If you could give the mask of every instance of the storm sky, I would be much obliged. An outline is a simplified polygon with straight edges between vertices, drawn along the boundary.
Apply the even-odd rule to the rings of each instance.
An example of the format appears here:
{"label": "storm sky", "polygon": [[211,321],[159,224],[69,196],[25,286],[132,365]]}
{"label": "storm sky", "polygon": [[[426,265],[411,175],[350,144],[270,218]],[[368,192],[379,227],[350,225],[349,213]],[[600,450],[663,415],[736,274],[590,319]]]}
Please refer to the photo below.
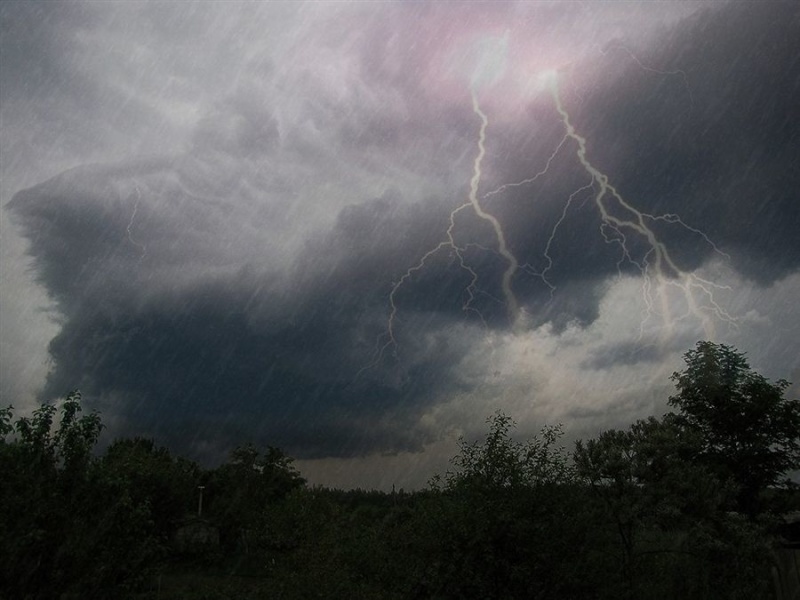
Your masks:
{"label": "storm sky", "polygon": [[734,345],[767,377],[800,381],[800,44],[800,9],[796,3],[290,2],[8,2],[0,5],[0,168],[2,271],[0,314],[0,394],[22,412],[78,388],[108,426],[104,436],[145,435],[208,464],[219,462],[235,444],[249,441],[283,447],[313,483],[374,487],[419,487],[455,453],[457,437],[481,435],[486,417],[501,409],[519,421],[518,435],[532,435],[544,424],[563,423],[570,440],[664,411],[682,354],[703,338]]}

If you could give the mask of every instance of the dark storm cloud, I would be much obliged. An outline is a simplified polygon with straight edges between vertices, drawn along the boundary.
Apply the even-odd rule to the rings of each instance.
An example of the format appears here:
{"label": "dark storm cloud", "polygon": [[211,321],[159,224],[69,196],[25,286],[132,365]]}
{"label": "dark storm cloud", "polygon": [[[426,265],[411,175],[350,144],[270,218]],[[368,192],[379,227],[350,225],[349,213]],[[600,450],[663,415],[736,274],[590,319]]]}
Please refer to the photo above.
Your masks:
{"label": "dark storm cloud", "polygon": [[[797,270],[800,263],[800,203],[796,200],[800,182],[800,127],[794,115],[800,103],[800,60],[796,41],[800,35],[800,9],[789,3],[735,3],[687,19],[647,48],[638,48],[612,41],[596,59],[576,67],[576,81],[594,81],[588,89],[572,89],[568,80],[562,95],[579,133],[588,139],[588,159],[609,176],[611,182],[633,206],[652,215],[678,214],[688,226],[702,230],[722,251],[731,255],[734,268],[764,286]],[[521,261],[541,261],[545,242],[568,196],[588,178],[576,165],[561,167],[562,158],[575,154],[575,143],[569,142],[554,161],[557,181],[513,188],[492,199],[510,224],[510,237]],[[590,202],[575,202],[554,241],[553,254],[559,254],[551,279],[555,284],[591,273],[615,272],[620,250],[602,241],[596,207]],[[681,226],[650,223],[682,269],[692,271],[716,253],[712,245],[701,236]],[[503,171],[503,181],[519,181],[531,176],[542,166],[564,132],[559,126],[551,126],[538,134],[535,150],[519,145],[510,154],[527,159],[511,162],[512,171]],[[520,219],[520,207],[526,207],[532,218]],[[541,226],[530,229],[535,209]],[[647,247],[642,245],[634,255],[642,256]]]}
{"label": "dark storm cloud", "polygon": [[[390,65],[389,36],[377,35],[361,47],[362,69],[317,81],[309,72],[281,79],[283,65],[264,63],[249,88],[246,80],[206,112],[184,153],[113,166],[81,166],[18,194],[9,206],[30,241],[36,273],[58,306],[64,326],[50,346],[54,366],[42,396],[49,399],[75,387],[127,424],[127,431],[146,432],[188,449],[198,436],[221,444],[256,437],[303,458],[419,448],[434,435],[417,424],[427,409],[460,389],[454,370],[470,349],[455,324],[502,330],[509,324],[500,283],[505,265],[491,227],[468,210],[455,215],[454,239],[479,281],[470,312],[463,311],[471,279],[454,248],[444,245],[394,293],[396,347],[386,338],[392,287],[446,237],[449,212],[465,201],[479,122],[468,106],[438,102],[417,72]],[[565,91],[565,100],[589,146],[590,157],[637,207],[655,213],[676,213],[711,237],[743,273],[766,284],[797,268],[800,249],[795,230],[798,220],[797,125],[786,116],[798,104],[797,9],[788,5],[733,6],[685,22],[647,48],[634,48],[638,61],[612,45],[575,68],[614,74],[588,77],[590,88]],[[515,187],[481,201],[501,222],[520,265],[513,289],[536,323],[562,331],[571,324],[588,325],[597,318],[609,278],[619,269],[619,245],[605,242],[591,190],[580,191],[564,214],[565,201],[589,181],[570,140],[559,152],[548,175],[533,185]],[[483,193],[502,184],[532,177],[556,148],[564,132],[554,108],[531,106],[523,122],[492,124]],[[460,183],[435,197],[403,190],[372,197],[355,184],[385,168]],[[685,270],[699,267],[714,251],[703,237],[673,225],[653,224]],[[594,356],[583,366],[596,369],[660,357],[623,345]],[[286,106],[273,106],[263,98],[272,80],[293,90]],[[347,198],[329,199],[316,187],[354,184]],[[368,76],[388,87],[370,97]],[[647,249],[634,239],[632,253],[641,260]],[[548,243],[550,233],[564,215],[555,237]]]}
{"label": "dark storm cloud", "polygon": [[[643,363],[655,363],[669,354],[669,349],[653,341],[649,343],[642,341],[635,342],[629,341],[607,346],[602,346],[595,349],[583,365],[586,368],[602,370],[618,365],[637,365]],[[685,342],[680,347],[686,347]]]}
{"label": "dark storm cloud", "polygon": [[[673,68],[684,69],[694,101],[686,117],[678,118],[682,108],[667,109],[673,103],[664,102],[658,110],[659,95],[645,96],[651,118],[647,127],[637,110],[629,113],[635,121],[631,124],[642,132],[631,149],[641,158],[625,177],[636,196],[651,197],[656,207],[670,213],[672,205],[690,221],[697,224],[734,256],[734,264],[744,275],[766,285],[797,269],[800,264],[800,241],[796,229],[800,216],[797,192],[800,187],[800,170],[796,159],[800,150],[800,128],[793,114],[800,103],[800,60],[796,41],[800,32],[800,9],[792,3],[770,3],[762,6],[735,4],[719,18],[712,14],[686,30],[677,30],[667,51],[674,57]],[[617,108],[608,120],[618,126],[624,118]],[[688,246],[682,258],[692,266],[692,246]]]}
{"label": "dark storm cloud", "polygon": [[[3,69],[2,76],[4,83],[0,96],[7,101],[16,96],[41,95],[56,87],[69,90],[71,94],[59,98],[62,102],[66,100],[72,104],[64,110],[78,110],[77,92],[92,87],[86,77],[73,80],[74,73],[65,68],[69,58],[62,52],[70,42],[70,31],[75,27],[90,27],[99,23],[93,21],[90,14],[68,6],[63,3],[11,2],[0,5],[0,29],[3,39]],[[55,101],[44,97],[40,98],[45,101]]]}
{"label": "dark storm cloud", "polygon": [[426,437],[411,424],[447,383],[447,369],[464,353],[436,331],[442,329],[441,304],[448,299],[433,303],[423,325],[417,316],[413,330],[428,327],[433,333],[420,340],[403,340],[410,359],[387,374],[381,364],[355,377],[375,360],[380,335],[385,333],[391,273],[399,274],[397,262],[414,263],[446,225],[445,213],[434,203],[404,205],[389,197],[343,210],[331,231],[310,242],[288,266],[266,270],[245,260],[213,219],[223,210],[169,185],[172,163],[155,160],[136,166],[78,168],[18,194],[10,205],[31,240],[37,272],[56,302],[64,319],[63,329],[49,347],[55,364],[43,395],[47,399],[79,386],[92,398],[113,397],[112,413],[126,420],[130,429],[168,436],[174,444],[187,446],[199,430],[216,439],[240,439],[248,434],[277,443],[301,457],[420,447]]}

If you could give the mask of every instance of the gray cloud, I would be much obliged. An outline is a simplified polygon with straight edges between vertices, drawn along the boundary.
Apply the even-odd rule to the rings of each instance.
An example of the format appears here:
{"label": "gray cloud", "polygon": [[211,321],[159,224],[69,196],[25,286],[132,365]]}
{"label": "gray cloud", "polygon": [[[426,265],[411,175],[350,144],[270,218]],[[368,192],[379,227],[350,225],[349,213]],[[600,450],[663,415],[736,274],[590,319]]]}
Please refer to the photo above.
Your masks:
{"label": "gray cloud", "polygon": [[[581,135],[588,139],[588,159],[609,176],[611,182],[633,206],[652,215],[677,214],[689,225],[703,231],[722,250],[732,255],[734,268],[761,284],[768,284],[797,270],[800,248],[795,229],[800,220],[796,191],[800,185],[800,173],[795,165],[800,142],[797,124],[789,117],[800,100],[800,64],[794,42],[800,30],[797,7],[778,3],[758,7],[740,3],[692,17],[648,47],[635,48],[614,40],[594,59],[576,67],[575,82],[591,81],[593,73],[602,73],[604,78],[587,89],[565,87],[564,100]],[[546,240],[568,197],[588,179],[575,163],[575,144],[570,141],[554,160],[555,176],[533,184],[508,189],[491,204],[510,224],[510,236],[521,260],[541,261]],[[562,225],[553,250],[560,255],[552,281],[616,270],[617,249],[606,247],[598,233],[600,219],[593,204],[578,202]],[[512,133],[503,138],[513,144],[507,151],[512,157],[496,182],[526,180],[542,167],[564,133],[560,125],[551,126],[534,138]],[[701,236],[681,226],[650,223],[683,269],[692,271],[715,254],[714,247]]]}
{"label": "gray cloud", "polygon": [[[378,424],[402,405],[401,420],[412,420],[416,409],[432,401],[447,378],[441,376],[459,353],[443,338],[426,341],[428,349],[410,336],[404,344],[413,358],[384,379],[371,371],[355,382],[353,377],[373,360],[377,339],[385,328],[390,272],[399,270],[393,260],[415,261],[445,223],[445,213],[431,214],[431,204],[399,205],[388,198],[343,210],[332,230],[307,243],[294,261],[266,269],[251,262],[247,243],[240,247],[214,217],[241,220],[234,209],[189,196],[171,183],[174,164],[154,161],[121,167],[88,167],[74,170],[17,195],[11,205],[28,235],[42,240],[32,246],[37,272],[65,318],[63,328],[49,346],[55,365],[43,394],[47,399],[79,384],[90,396],[121,395],[127,408],[114,407],[134,427],[149,431],[169,431],[176,442],[196,436],[197,413],[217,435],[244,430],[277,441],[299,455],[350,453],[360,449],[419,447],[421,434],[397,424],[395,435],[373,433]],[[435,330],[442,327],[435,303],[426,324]],[[345,424],[365,423],[354,434]],[[268,229],[274,226],[267,213],[261,222]],[[354,439],[343,445],[342,436]]]}
{"label": "gray cloud", "polygon": [[[116,162],[83,164],[17,193],[7,206],[29,243],[35,276],[55,303],[62,327],[49,346],[53,367],[41,396],[47,400],[77,386],[126,430],[157,435],[186,450],[255,437],[305,458],[419,450],[442,434],[424,418],[447,400],[470,391],[460,367],[474,359],[475,333],[505,335],[512,330],[501,284],[506,264],[491,226],[468,209],[453,216],[455,248],[444,245],[415,271],[426,253],[447,239],[450,212],[467,200],[480,122],[463,87],[448,81],[459,62],[442,49],[481,28],[478,19],[453,22],[447,10],[425,5],[384,7],[395,18],[357,7],[290,22],[297,28],[264,42],[257,33],[268,15],[261,12],[250,26],[198,3],[179,10],[160,4],[130,15],[132,32],[125,32],[121,13],[25,5],[3,20],[20,17],[37,35],[14,37],[3,81],[12,107],[57,88],[67,96],[35,104],[46,115],[36,126],[58,138],[57,128],[91,122],[87,134],[111,145]],[[787,116],[798,101],[797,8],[779,3],[756,7],[734,4],[701,12],[654,35],[593,35],[577,57],[558,49],[572,60],[563,80],[562,98],[587,146],[589,158],[637,209],[657,215],[678,213],[692,229],[653,219],[647,221],[684,271],[693,272],[722,257],[707,240],[732,257],[732,268],[763,287],[798,270],[797,127]],[[480,201],[499,220],[519,266],[512,289],[529,316],[528,331],[548,327],[554,340],[598,323],[607,293],[619,278],[642,278],[632,262],[646,263],[652,257],[643,237],[628,231],[628,261],[598,212],[573,140],[558,147],[565,131],[548,93],[521,100],[510,118],[498,110],[511,101],[486,93],[488,130],[481,193],[533,177],[553,156],[549,171],[535,182],[508,187]],[[595,371],[667,361],[676,348],[616,339],[588,349],[575,368]],[[105,56],[81,63],[80,39],[118,44],[145,62]],[[391,290],[407,272],[405,283],[395,291],[394,345],[387,337]],[[573,7],[576,31],[596,31],[591,16]],[[125,155],[118,139],[140,126],[146,130]],[[183,49],[150,59],[145,49],[168,44]],[[535,14],[559,32],[559,9]],[[503,24],[509,15],[493,14],[491,36]],[[143,74],[117,73],[107,65],[141,69]],[[159,127],[176,139],[153,142]],[[39,69],[27,91],[21,88],[31,69]],[[472,273],[479,278],[467,311]],[[197,32],[213,31],[206,49]],[[570,414],[590,416],[593,409],[577,407]],[[541,39],[559,40],[544,26]],[[23,120],[14,118],[14,131],[26,129]],[[340,27],[353,18],[361,27]]]}

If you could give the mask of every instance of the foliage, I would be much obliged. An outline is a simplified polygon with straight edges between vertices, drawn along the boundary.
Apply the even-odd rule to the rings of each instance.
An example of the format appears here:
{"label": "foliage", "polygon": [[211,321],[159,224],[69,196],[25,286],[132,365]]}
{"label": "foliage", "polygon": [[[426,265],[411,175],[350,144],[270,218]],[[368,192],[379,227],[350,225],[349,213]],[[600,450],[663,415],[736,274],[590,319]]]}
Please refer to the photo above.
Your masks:
{"label": "foliage", "polygon": [[[19,417],[12,427],[17,436],[0,445],[0,464],[4,479],[0,494],[0,511],[2,515],[0,557],[0,589],[8,590],[9,597],[45,597],[54,590],[67,590],[80,586],[80,576],[71,567],[82,551],[74,543],[76,532],[86,528],[84,509],[92,449],[103,426],[97,413],[81,416],[80,393],[75,391],[67,396],[60,409],[61,417],[58,429],[52,430],[59,409],[54,405],[44,405],[34,411],[31,417]],[[11,408],[5,410],[1,420],[3,433],[10,434]]]}
{"label": "foliage", "polygon": [[738,487],[737,508],[752,517],[761,511],[760,495],[770,486],[790,485],[787,475],[790,471],[800,469],[800,401],[783,398],[789,383],[783,379],[773,383],[751,369],[744,354],[728,346],[702,341],[684,355],[687,368],[672,375],[679,393],[669,398],[669,403],[680,410],[678,418],[683,425],[697,434],[702,443],[697,457],[716,472],[720,478],[728,479]]}
{"label": "foliage", "polygon": [[[487,435],[473,443],[461,439],[450,471],[434,478],[428,489],[408,494],[308,488],[290,458],[274,447],[239,446],[224,465],[207,471],[144,438],[115,440],[100,457],[92,453],[102,427],[98,414],[82,415],[79,393],[70,394],[60,406],[43,405],[29,417],[14,419],[11,407],[0,409],[0,464],[4,477],[0,492],[0,599],[139,598],[351,598],[720,599],[771,598],[772,511],[778,498],[788,506],[800,501],[784,478],[798,462],[798,402],[783,398],[787,382],[770,383],[750,369],[742,353],[703,341],[686,354],[687,368],[673,376],[678,391],[669,401],[678,412],[637,421],[626,428],[605,430],[592,439],[577,442],[572,457],[561,444],[561,427],[546,427],[530,440],[515,440],[513,419],[499,412],[487,419]],[[221,549],[199,556],[180,552],[172,540],[178,525],[197,508],[198,486],[204,486],[203,518],[220,531]]]}
{"label": "foliage", "polygon": [[[641,598],[660,598],[664,597],[703,598],[714,597],[709,591],[710,584],[721,597],[751,581],[764,581],[741,576],[743,572],[722,568],[710,579],[708,567],[722,555],[719,544],[708,544],[710,540],[723,540],[727,522],[725,500],[730,493],[729,486],[715,477],[707,467],[694,459],[702,443],[694,431],[685,429],[673,415],[667,415],[662,421],[653,417],[638,421],[625,430],[607,430],[594,439],[576,442],[575,461],[578,475],[589,484],[595,496],[601,500],[604,510],[597,525],[609,531],[609,548],[616,547],[619,559],[610,566],[605,588],[612,588],[611,582],[616,580],[614,597]],[[723,544],[731,560],[745,551],[744,547]],[[695,562],[704,565],[704,570],[688,580],[680,575],[694,569]],[[767,574],[762,555],[756,563]],[[687,580],[696,583],[695,589],[687,585]]]}
{"label": "foliage", "polygon": [[653,417],[635,422],[626,430],[606,430],[595,439],[576,442],[575,465],[579,475],[617,516],[619,525],[627,527],[632,521],[650,519],[665,527],[677,524],[682,520],[697,518],[719,509],[727,489],[704,465],[697,463],[694,459],[702,443],[694,431],[684,429],[672,415],[667,415],[661,420]]}
{"label": "foliage", "polygon": [[139,437],[115,440],[108,448],[97,464],[97,473],[102,476],[104,486],[116,497],[120,497],[147,514],[151,535],[162,545],[168,544],[178,522],[196,507],[197,487],[201,477],[200,469],[196,464],[182,458],[174,458],[167,448],[157,446],[153,440]]}
{"label": "foliage", "polygon": [[270,446],[262,453],[251,443],[233,449],[230,461],[207,474],[205,479],[208,513],[220,526],[221,542],[225,550],[249,553],[254,548],[263,548],[266,534],[265,514],[270,503],[278,502],[293,490],[303,486],[305,482],[293,465],[293,459],[285,455],[282,450]]}
{"label": "foliage", "polygon": [[5,408],[0,408],[0,444],[4,444],[6,436],[13,431],[14,428],[11,421],[13,410],[12,405]]}
{"label": "foliage", "polygon": [[417,528],[427,535],[420,540],[420,552],[426,559],[417,592],[420,596],[444,598],[566,598],[580,596],[590,578],[580,579],[572,576],[575,570],[589,571],[577,550],[585,546],[588,526],[576,503],[582,495],[576,490],[568,455],[560,444],[561,427],[545,427],[540,435],[522,443],[510,437],[515,424],[506,414],[497,413],[488,419],[489,430],[484,440],[472,443],[461,440],[459,454],[452,459],[455,470],[432,482],[433,494],[423,506],[416,520]]}
{"label": "foliage", "polygon": [[[541,430],[541,434],[523,443],[513,440],[509,434],[516,425],[511,417],[499,412],[488,419],[489,431],[484,441],[468,443],[462,438],[459,443],[459,453],[451,460],[456,471],[446,473],[444,487],[451,490],[462,486],[495,489],[567,483],[573,477],[565,447],[557,445],[563,434],[561,426],[546,426]],[[441,483],[434,478],[433,484],[437,487]]]}
{"label": "foliage", "polygon": [[[102,427],[98,413],[82,415],[81,396],[77,391],[69,394],[61,406],[43,405],[34,411],[31,417],[19,417],[13,425],[16,436],[0,443],[0,466],[4,475],[0,500],[0,598],[89,598],[122,597],[148,581],[148,575],[166,553],[173,519],[184,510],[176,504],[181,482],[181,461],[174,462],[166,450],[155,448],[152,442],[138,439],[114,442],[105,457],[97,460],[92,453]],[[11,412],[8,408],[0,419],[5,433],[10,433]]]}
{"label": "foliage", "polygon": [[389,517],[397,508],[396,499],[384,493],[355,491],[347,492],[317,487],[294,489],[281,504],[271,505],[269,528],[272,542],[266,555],[279,597],[298,598],[322,597],[347,599],[356,598],[372,599],[405,597],[398,593],[407,574],[398,577],[397,569],[401,566],[402,556],[392,551],[392,530]]}
{"label": "foliage", "polygon": [[575,462],[577,472],[603,503],[605,525],[616,534],[619,559],[615,572],[620,582],[620,597],[749,598],[765,597],[769,594],[770,518],[762,516],[766,497],[775,497],[770,487],[785,483],[786,472],[797,467],[800,430],[800,404],[782,398],[788,384],[783,379],[773,384],[750,369],[743,354],[729,347],[701,341],[685,355],[686,369],[673,375],[678,392],[668,400],[680,412],[636,422],[626,430],[609,430],[590,440],[576,443]]}

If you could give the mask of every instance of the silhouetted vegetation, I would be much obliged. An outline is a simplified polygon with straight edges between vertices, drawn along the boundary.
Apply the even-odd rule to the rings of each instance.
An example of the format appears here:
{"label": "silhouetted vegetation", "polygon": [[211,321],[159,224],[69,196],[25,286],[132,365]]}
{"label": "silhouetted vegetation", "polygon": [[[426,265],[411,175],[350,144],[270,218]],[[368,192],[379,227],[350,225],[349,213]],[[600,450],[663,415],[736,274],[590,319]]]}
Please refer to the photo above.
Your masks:
{"label": "silhouetted vegetation", "polygon": [[228,462],[208,471],[145,438],[116,440],[99,456],[92,452],[103,425],[98,414],[82,415],[79,392],[72,392],[59,407],[47,405],[14,421],[11,407],[0,410],[0,597],[4,600],[70,598],[210,599],[223,598],[334,598],[741,599],[775,598],[772,575],[779,514],[800,509],[796,487],[787,476],[800,467],[800,402],[784,398],[787,381],[770,382],[751,370],[743,354],[727,346],[701,342],[685,355],[686,369],[673,375],[678,392],[668,402],[677,412],[638,421],[623,430],[607,430],[567,451],[561,443],[561,427],[546,427],[530,441],[515,441],[513,419],[499,412],[489,418],[486,438],[472,442],[462,440],[449,472],[434,477],[426,490],[411,492],[346,491],[308,486],[281,449],[244,445],[234,450]]}

